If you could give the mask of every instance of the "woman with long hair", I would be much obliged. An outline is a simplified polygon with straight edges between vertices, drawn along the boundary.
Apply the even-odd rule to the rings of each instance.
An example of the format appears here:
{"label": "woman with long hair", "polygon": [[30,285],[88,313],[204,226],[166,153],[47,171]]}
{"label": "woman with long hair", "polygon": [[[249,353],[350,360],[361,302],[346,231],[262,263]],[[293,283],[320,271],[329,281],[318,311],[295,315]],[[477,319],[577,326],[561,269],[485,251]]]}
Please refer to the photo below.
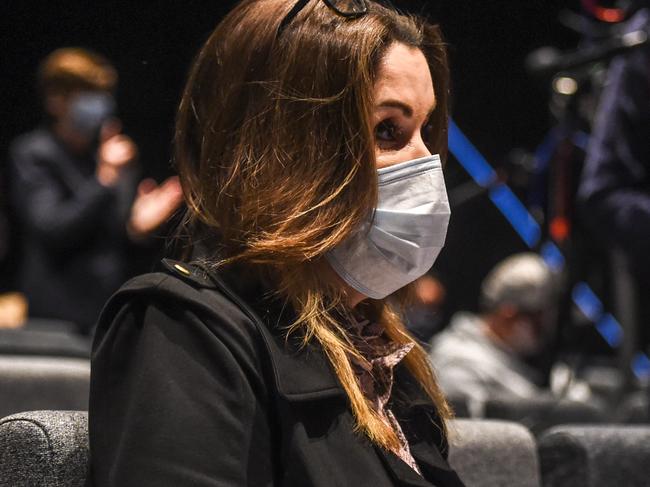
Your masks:
{"label": "woman with long hair", "polygon": [[444,242],[450,212],[440,165],[446,154],[448,73],[445,47],[437,27],[369,0],[243,0],[223,19],[202,48],[193,64],[178,112],[174,153],[187,203],[185,262],[166,260],[163,271],[132,279],[109,301],[100,318],[94,345],[89,416],[92,484],[96,486],[314,486],[463,485],[449,465],[446,421],[452,416],[421,347],[409,336],[400,317],[400,305],[407,300],[409,284],[429,270]]}

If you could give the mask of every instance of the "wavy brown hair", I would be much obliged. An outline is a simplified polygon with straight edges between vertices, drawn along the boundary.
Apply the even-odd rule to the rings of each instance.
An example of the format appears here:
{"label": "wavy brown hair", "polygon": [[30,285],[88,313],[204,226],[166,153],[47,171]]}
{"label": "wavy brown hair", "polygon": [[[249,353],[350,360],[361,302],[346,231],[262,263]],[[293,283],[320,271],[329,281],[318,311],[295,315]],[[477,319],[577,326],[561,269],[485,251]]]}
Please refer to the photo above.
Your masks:
{"label": "wavy brown hair", "polygon": [[[371,2],[368,15],[350,20],[336,14],[321,1],[312,0],[278,37],[278,26],[294,3],[283,0],[245,0],[227,15],[205,43],[193,64],[178,112],[174,154],[188,205],[188,222],[218,235],[219,244],[211,258],[213,265],[242,264],[271,280],[280,295],[294,306],[298,317],[288,332],[301,331],[305,341],[316,340],[321,345],[349,399],[358,429],[379,445],[394,450],[400,445],[395,432],[370,405],[361,391],[350,364],[351,355],[361,359],[348,338],[340,317],[349,316],[344,293],[332,280],[325,279],[323,255],[341,243],[371,216],[377,201],[377,176],[372,122],[373,90],[380,60],[391,44],[398,42],[423,50],[430,68],[437,100],[430,146],[439,154],[446,155],[448,80],[446,52],[438,27]],[[435,381],[424,350],[417,345],[405,358],[406,366],[435,404],[443,421],[452,415]],[[380,321],[392,339],[403,344],[412,342],[397,312],[384,300],[370,300],[359,306],[368,318]]]}

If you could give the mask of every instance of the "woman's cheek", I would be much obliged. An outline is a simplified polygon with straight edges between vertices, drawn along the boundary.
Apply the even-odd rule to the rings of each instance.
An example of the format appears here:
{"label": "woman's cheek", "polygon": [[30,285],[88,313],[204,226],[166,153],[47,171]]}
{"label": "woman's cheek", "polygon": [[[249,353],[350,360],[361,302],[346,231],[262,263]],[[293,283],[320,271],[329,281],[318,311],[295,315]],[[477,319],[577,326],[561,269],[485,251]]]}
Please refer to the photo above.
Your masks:
{"label": "woman's cheek", "polygon": [[403,157],[404,155],[398,151],[396,152],[394,151],[388,152],[377,149],[376,152],[376,160],[378,169],[402,162],[408,159]]}

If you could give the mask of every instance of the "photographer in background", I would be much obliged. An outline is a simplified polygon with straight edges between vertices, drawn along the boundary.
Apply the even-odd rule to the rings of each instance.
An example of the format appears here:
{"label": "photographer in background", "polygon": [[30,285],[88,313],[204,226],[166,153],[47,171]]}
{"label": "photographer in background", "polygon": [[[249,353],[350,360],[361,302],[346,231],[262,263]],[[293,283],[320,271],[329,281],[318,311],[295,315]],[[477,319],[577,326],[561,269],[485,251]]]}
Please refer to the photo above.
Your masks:
{"label": "photographer in background", "polygon": [[145,180],[138,184],[137,147],[129,137],[121,133],[121,122],[115,117],[116,106],[113,93],[117,83],[117,71],[103,56],[78,48],[65,48],[53,52],[40,64],[38,82],[45,113],[45,124],[13,141],[9,154],[11,207],[20,237],[17,279],[19,290],[27,296],[31,317],[65,320],[75,323],[83,333],[89,333],[103,303],[128,275],[128,257],[131,244],[142,242],[172,215],[183,199],[177,178],[170,178],[159,186],[153,180]]}
{"label": "photographer in background", "polygon": [[[633,283],[635,303],[630,311],[635,315],[637,341],[633,344],[635,349],[650,352],[650,304],[646,296],[650,285],[650,164],[650,49],[647,45],[617,57],[611,62],[607,75],[607,81],[600,100],[594,129],[590,139],[579,187],[578,195],[583,221],[592,231],[593,237],[609,248],[619,249],[625,258]],[[650,32],[650,1],[645,0],[634,3],[640,8],[625,26],[625,33],[638,31]]]}

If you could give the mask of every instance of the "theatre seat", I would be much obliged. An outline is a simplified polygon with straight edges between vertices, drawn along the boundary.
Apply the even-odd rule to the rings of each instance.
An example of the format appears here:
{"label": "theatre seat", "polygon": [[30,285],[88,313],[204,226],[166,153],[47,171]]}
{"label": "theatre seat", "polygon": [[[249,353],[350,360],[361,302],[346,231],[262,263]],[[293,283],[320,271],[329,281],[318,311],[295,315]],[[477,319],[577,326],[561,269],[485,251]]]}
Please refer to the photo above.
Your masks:
{"label": "theatre seat", "polygon": [[0,420],[0,487],[84,487],[88,457],[88,444],[87,413],[75,411],[35,411],[11,415]]}
{"label": "theatre seat", "polygon": [[600,408],[593,404],[549,397],[538,397],[540,398],[527,399],[509,398],[505,399],[493,398],[486,401],[484,408],[484,414],[486,418],[499,419],[520,423],[528,428],[536,435],[556,425],[564,424],[587,423],[591,424],[604,422],[606,413]]}
{"label": "theatre seat", "polygon": [[9,355],[50,356],[84,358],[89,359],[91,347],[91,338],[80,335],[76,330],[76,326],[67,322],[31,319],[25,326],[19,329],[0,329],[0,355]]}
{"label": "theatre seat", "polygon": [[[79,411],[35,411],[15,414],[0,420],[0,487],[28,486],[33,487],[83,487],[87,473],[88,447],[87,413]],[[454,420],[451,426],[453,433],[451,438],[450,461],[468,487],[540,487],[535,445],[531,434],[522,426],[506,422],[490,421]]]}
{"label": "theatre seat", "polygon": [[645,391],[639,391],[629,395],[622,400],[617,408],[615,415],[616,422],[635,424],[646,424],[650,423],[650,394]]}
{"label": "theatre seat", "polygon": [[544,487],[647,487],[650,483],[650,426],[596,425],[564,425],[555,427],[543,434],[539,439],[539,453]]}
{"label": "theatre seat", "polygon": [[450,463],[468,487],[540,487],[539,465],[535,441],[529,430],[518,424],[502,421],[455,419],[450,424]]}
{"label": "theatre seat", "polygon": [[90,361],[86,359],[53,357],[0,355],[0,418],[16,412],[34,410],[88,410],[88,402],[90,375]]}

